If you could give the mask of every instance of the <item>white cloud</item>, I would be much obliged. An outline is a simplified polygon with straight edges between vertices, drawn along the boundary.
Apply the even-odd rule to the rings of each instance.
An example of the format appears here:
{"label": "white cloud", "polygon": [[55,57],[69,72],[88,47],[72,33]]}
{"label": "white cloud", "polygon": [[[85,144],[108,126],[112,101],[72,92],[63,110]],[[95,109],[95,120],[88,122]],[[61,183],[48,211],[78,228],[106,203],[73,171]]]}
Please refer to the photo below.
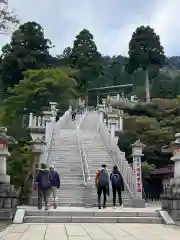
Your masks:
{"label": "white cloud", "polygon": [[[180,54],[180,50],[178,47],[180,40],[180,27],[178,19],[180,3],[180,0],[135,0],[112,0],[85,0],[52,0],[9,0],[9,5],[16,10],[22,23],[26,21],[36,21],[40,23],[44,29],[46,37],[50,38],[56,47],[52,51],[53,54],[60,54],[65,47],[72,44],[76,34],[84,28],[89,29],[93,34],[98,47],[101,53],[113,55],[114,54],[120,54],[127,55],[128,49],[128,43],[134,30],[141,25],[151,25],[159,35],[164,46],[167,55]],[[0,45],[6,44],[8,38],[0,35]]]}

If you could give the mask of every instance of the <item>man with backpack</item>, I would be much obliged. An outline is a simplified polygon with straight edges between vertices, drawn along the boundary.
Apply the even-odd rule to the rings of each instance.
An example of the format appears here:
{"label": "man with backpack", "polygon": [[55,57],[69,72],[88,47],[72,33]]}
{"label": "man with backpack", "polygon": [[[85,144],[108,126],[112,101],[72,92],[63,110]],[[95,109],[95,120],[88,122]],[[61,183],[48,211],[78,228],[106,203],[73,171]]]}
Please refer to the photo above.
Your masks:
{"label": "man with backpack", "polygon": [[53,165],[51,165],[49,169],[50,173],[51,187],[52,185],[51,191],[53,198],[53,206],[55,210],[57,208],[56,199],[56,195],[57,187],[59,190],[60,186],[60,177],[57,171],[55,171],[55,169]]}
{"label": "man with backpack", "polygon": [[101,196],[103,192],[103,198],[104,196],[103,203],[103,208],[107,207],[106,206],[107,197],[107,193],[109,185],[109,177],[108,173],[106,169],[106,165],[104,164],[103,163],[101,170],[98,170],[96,174],[95,182],[97,190],[98,200],[98,208],[101,209]]}
{"label": "man with backpack", "polygon": [[50,190],[52,186],[51,187],[51,182],[49,170],[46,166],[46,164],[41,164],[41,168],[39,170],[36,178],[36,182],[38,186],[38,209],[42,209],[42,203],[44,199],[45,209],[46,210],[48,210],[48,204],[49,190]]}
{"label": "man with backpack", "polygon": [[113,199],[113,205],[115,209],[116,207],[116,192],[118,193],[119,201],[120,206],[124,206],[122,204],[122,199],[121,192],[124,191],[124,184],[122,176],[119,170],[118,171],[118,167],[115,165],[113,168],[113,170],[111,174],[110,175],[110,180],[112,185]]}

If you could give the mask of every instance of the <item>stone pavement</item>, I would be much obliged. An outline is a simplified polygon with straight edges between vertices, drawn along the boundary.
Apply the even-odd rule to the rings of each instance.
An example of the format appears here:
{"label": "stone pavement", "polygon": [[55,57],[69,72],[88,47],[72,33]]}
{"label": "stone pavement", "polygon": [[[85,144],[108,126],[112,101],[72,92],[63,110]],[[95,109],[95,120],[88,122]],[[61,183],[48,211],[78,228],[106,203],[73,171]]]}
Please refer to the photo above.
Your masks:
{"label": "stone pavement", "polygon": [[168,239],[176,240],[180,240],[180,228],[171,226],[147,224],[72,224],[30,224],[12,225],[5,230],[7,231],[0,233],[0,240],[50,240],[54,239],[65,240],[170,240]]}

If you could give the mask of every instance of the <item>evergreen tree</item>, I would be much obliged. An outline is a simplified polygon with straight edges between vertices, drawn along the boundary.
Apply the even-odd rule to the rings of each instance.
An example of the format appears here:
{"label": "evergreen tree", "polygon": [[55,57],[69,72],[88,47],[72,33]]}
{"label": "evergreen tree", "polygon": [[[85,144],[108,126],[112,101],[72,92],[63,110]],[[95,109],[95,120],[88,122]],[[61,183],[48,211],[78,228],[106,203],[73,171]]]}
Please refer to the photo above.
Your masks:
{"label": "evergreen tree", "polygon": [[1,71],[1,76],[3,83],[4,90],[15,85],[19,83],[19,81],[23,79],[23,72],[29,69],[38,69],[43,68],[47,66],[50,55],[49,56],[49,51],[51,44],[50,40],[44,37],[44,32],[41,26],[35,22],[27,22],[19,27],[19,29],[14,32],[12,36],[10,44],[6,44],[2,49],[2,59],[0,73]]}
{"label": "evergreen tree", "polygon": [[88,30],[84,29],[76,36],[72,50],[70,58],[70,62],[71,66],[79,70],[80,71],[79,86],[80,90],[83,91],[85,90],[86,94],[86,104],[87,102],[87,92],[90,81],[91,83],[100,75],[101,69],[100,63],[101,59],[101,56],[97,49],[93,36]]}
{"label": "evergreen tree", "polygon": [[132,37],[129,43],[129,69],[131,69],[131,71],[135,71],[136,69],[141,68],[144,70],[145,74],[146,96],[146,101],[149,102],[150,100],[150,93],[149,74],[149,68],[151,68],[153,64],[154,65],[159,67],[159,68],[163,66],[165,60],[164,51],[164,50],[160,42],[160,40],[159,36],[155,34],[154,29],[153,29],[148,26],[147,27],[141,26],[136,29],[136,30],[132,35]]}
{"label": "evergreen tree", "polygon": [[64,52],[60,55],[57,55],[57,57],[61,63],[62,66],[69,66],[70,65],[70,61],[71,53],[72,49],[70,47],[66,47],[63,51]]}

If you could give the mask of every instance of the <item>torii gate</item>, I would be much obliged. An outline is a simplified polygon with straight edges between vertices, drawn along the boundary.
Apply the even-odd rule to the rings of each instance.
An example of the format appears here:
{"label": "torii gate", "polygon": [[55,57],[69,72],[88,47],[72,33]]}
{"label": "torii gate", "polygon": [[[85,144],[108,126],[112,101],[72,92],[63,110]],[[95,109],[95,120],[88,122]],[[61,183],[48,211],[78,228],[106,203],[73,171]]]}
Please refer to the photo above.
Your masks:
{"label": "torii gate", "polygon": [[[112,86],[103,87],[95,88],[87,89],[87,92],[100,92],[104,90],[109,90],[112,92],[110,93],[114,93],[111,91],[113,91],[117,90],[121,88],[121,89],[124,88],[128,88],[128,87],[132,88],[133,86],[133,84],[126,84],[122,85],[118,85]],[[99,94],[97,94],[97,98],[96,102],[97,100],[97,106],[99,103]],[[109,94],[108,92],[107,96]],[[88,103],[85,104],[88,105]]]}

